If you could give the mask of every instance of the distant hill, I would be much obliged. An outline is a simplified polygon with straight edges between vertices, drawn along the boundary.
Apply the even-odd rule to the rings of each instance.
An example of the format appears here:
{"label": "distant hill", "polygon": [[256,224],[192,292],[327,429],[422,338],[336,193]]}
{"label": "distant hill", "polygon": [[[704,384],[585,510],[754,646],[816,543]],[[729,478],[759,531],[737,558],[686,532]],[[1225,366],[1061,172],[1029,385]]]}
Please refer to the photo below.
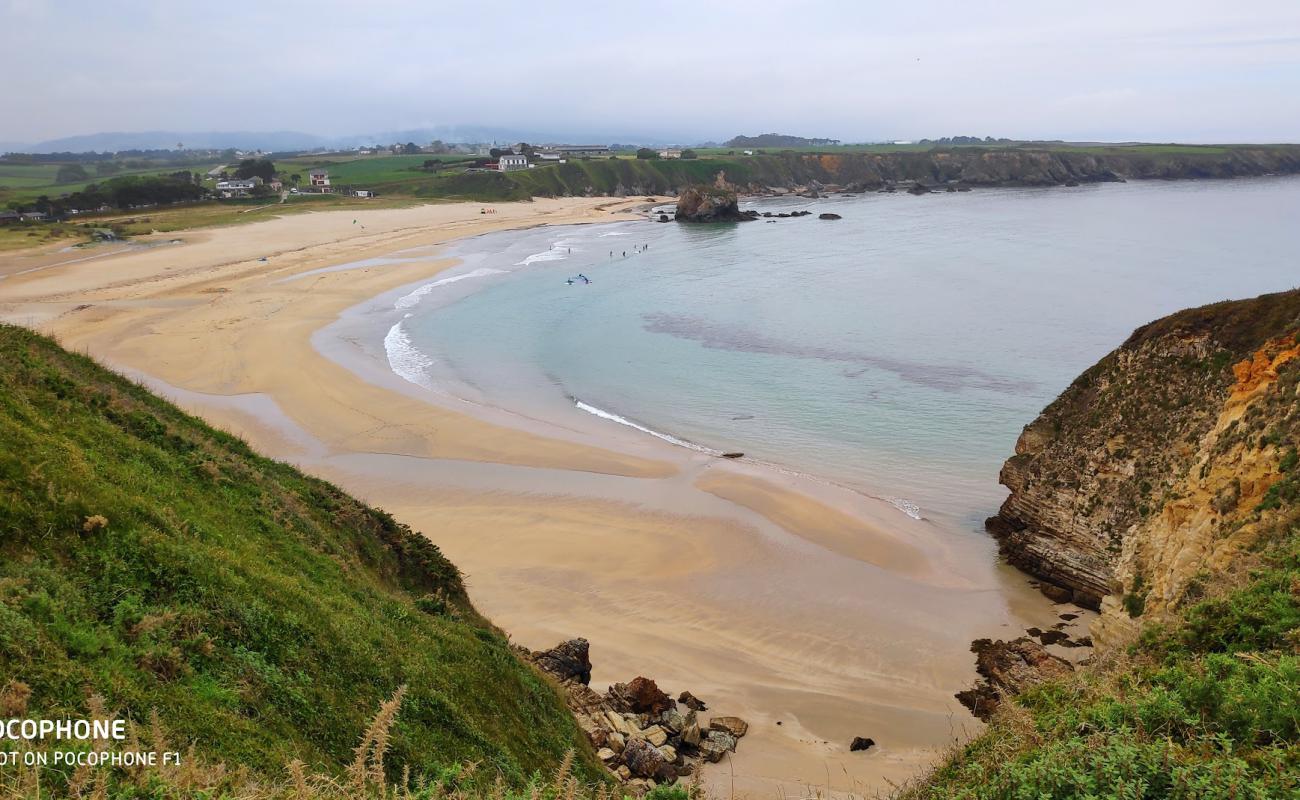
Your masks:
{"label": "distant hill", "polygon": [[802,147],[836,145],[840,143],[838,139],[810,138],[772,133],[766,133],[755,136],[737,136],[728,141],[725,146],[732,147]]}
{"label": "distant hill", "polygon": [[64,152],[112,152],[127,150],[173,149],[179,143],[190,149],[235,149],[278,151],[298,150],[329,146],[329,138],[293,131],[255,132],[245,131],[205,131],[201,132],[155,131],[135,132],[103,132],[52,139],[12,149],[35,153]]}
{"label": "distant hill", "polygon": [[189,149],[234,149],[285,152],[329,148],[343,148],[411,142],[426,144],[434,140],[450,142],[555,142],[596,143],[631,142],[651,145],[694,140],[690,137],[647,135],[624,131],[590,131],[580,132],[464,125],[442,125],[430,127],[377,131],[331,136],[294,131],[164,131],[102,132],[57,138],[32,143],[0,142],[0,152],[51,153],[113,152],[127,150],[174,149],[179,142]]}

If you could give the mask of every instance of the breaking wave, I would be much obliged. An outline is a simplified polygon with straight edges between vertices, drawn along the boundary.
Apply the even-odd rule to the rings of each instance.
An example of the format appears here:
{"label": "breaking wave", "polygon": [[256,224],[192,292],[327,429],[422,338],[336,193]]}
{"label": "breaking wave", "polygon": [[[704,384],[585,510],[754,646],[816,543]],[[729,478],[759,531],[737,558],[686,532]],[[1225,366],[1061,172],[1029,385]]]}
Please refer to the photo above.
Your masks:
{"label": "breaking wave", "polygon": [[575,407],[587,413],[632,428],[678,446],[699,452],[717,456],[721,455],[720,451],[709,448],[657,431],[616,414],[596,407],[574,398]]}

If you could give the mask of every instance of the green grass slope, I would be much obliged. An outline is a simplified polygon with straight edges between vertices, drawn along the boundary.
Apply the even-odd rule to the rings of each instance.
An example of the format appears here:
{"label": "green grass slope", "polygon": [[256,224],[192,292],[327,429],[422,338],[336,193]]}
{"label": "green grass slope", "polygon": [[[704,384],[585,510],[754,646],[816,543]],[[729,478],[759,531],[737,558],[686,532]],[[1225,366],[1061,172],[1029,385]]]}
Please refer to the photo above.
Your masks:
{"label": "green grass slope", "polygon": [[1300,797],[1300,528],[1293,518],[1282,526],[1245,586],[1192,606],[1182,623],[1166,628],[1149,628],[1140,642],[1068,679],[1035,687],[998,712],[988,730],[956,753],[929,778],[902,795],[909,800],[1018,800],[1025,797],[1070,800],[1194,798],[1208,800],[1269,800]]}
{"label": "green grass slope", "polygon": [[[6,716],[85,717],[91,694],[102,694],[110,711],[144,722],[156,710],[174,745],[192,742],[203,760],[247,767],[252,776],[280,776],[295,757],[323,774],[338,774],[351,760],[367,722],[400,685],[408,686],[392,735],[387,763],[393,775],[406,766],[416,777],[470,762],[519,786],[536,770],[553,768],[569,749],[578,751],[578,774],[592,779],[600,769],[554,689],[513,655],[505,639],[471,609],[456,568],[428,540],[322,481],[254,453],[241,441],[206,425],[121,377],[24,329],[0,325],[0,696]],[[55,788],[64,777],[51,770],[44,783]]]}

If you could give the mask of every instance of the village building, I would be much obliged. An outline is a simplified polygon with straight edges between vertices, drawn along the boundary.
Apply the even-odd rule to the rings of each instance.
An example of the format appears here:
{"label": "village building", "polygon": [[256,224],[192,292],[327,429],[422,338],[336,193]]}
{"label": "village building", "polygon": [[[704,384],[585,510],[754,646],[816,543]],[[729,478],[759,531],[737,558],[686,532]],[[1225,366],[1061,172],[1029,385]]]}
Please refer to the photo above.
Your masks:
{"label": "village building", "polygon": [[309,171],[309,184],[314,190],[324,192],[330,191],[330,181],[329,174],[327,170],[317,168]]}
{"label": "village building", "polygon": [[498,167],[499,171],[505,172],[529,169],[529,164],[528,157],[520,154],[502,154],[498,160]]}
{"label": "village building", "polygon": [[584,157],[605,156],[609,155],[610,151],[608,146],[600,145],[554,145],[547,148],[548,151],[557,152],[566,156]]}
{"label": "village building", "polygon": [[677,159],[681,158],[682,150],[677,148],[666,148],[659,151],[660,158],[665,159]]}
{"label": "village building", "polygon": [[247,179],[238,179],[222,180],[217,182],[215,188],[220,197],[225,198],[246,197],[258,186],[263,183],[262,178],[254,177]]}

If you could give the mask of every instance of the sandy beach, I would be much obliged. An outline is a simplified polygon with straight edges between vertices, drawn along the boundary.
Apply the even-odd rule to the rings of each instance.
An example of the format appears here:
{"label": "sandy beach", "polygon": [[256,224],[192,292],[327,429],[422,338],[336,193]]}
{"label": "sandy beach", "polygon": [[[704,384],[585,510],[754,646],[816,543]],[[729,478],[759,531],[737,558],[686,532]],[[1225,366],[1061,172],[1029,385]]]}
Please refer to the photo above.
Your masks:
{"label": "sandy beach", "polygon": [[[352,306],[430,277],[456,264],[436,247],[462,237],[515,228],[635,220],[645,199],[572,198],[492,205],[452,203],[397,209],[306,213],[253,224],[159,236],[133,245],[0,255],[0,318],[54,334],[62,343],[142,380],[196,414],[247,439],[256,449],[321,475],[424,532],[464,570],[474,603],[521,644],[538,649],[578,635],[592,642],[593,686],[647,674],[673,694],[688,688],[718,712],[746,717],[752,728],[732,760],[709,768],[706,782],[724,792],[766,797],[817,790],[838,796],[886,793],[935,759],[944,747],[981,727],[951,696],[974,680],[971,639],[1018,634],[1027,625],[1050,627],[1059,611],[995,558],[994,544],[978,536],[958,536],[869,497],[833,485],[687,450],[593,418],[590,429],[558,429],[490,409],[460,406],[399,380],[348,339],[320,335]],[[880,743],[868,753],[849,753],[848,742],[860,734]]]}

